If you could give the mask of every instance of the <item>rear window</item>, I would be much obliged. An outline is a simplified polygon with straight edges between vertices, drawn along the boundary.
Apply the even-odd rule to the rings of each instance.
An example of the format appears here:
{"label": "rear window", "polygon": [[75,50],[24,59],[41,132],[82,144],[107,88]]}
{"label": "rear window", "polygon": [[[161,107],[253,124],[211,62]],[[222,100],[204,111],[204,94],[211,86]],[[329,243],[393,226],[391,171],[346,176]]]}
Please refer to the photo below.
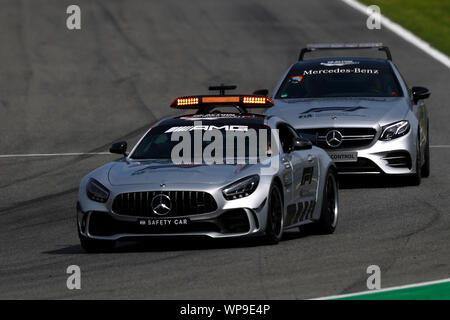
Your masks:
{"label": "rear window", "polygon": [[307,63],[302,63],[294,65],[289,72],[276,95],[276,99],[309,98],[350,97],[397,97],[404,96],[401,88],[389,64],[377,62],[368,62],[348,60],[326,60],[321,62]]}

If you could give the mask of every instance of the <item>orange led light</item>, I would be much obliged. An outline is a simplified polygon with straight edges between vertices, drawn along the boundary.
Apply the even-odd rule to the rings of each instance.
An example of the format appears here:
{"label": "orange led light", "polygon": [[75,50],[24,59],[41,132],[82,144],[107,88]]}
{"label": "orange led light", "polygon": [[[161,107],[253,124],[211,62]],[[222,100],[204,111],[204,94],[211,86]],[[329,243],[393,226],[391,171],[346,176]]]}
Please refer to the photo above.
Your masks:
{"label": "orange led light", "polygon": [[243,103],[248,104],[265,104],[267,102],[266,97],[248,96],[244,96],[243,99]]}
{"label": "orange led light", "polygon": [[178,98],[177,101],[177,105],[179,106],[194,105],[199,104],[199,98],[197,97],[189,97],[187,98]]}

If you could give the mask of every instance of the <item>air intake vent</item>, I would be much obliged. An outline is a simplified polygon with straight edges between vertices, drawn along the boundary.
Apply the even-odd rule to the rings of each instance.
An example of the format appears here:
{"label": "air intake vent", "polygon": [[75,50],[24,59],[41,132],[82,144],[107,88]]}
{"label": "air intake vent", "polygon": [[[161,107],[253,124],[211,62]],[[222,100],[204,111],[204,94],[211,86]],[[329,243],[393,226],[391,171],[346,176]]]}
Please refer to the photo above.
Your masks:
{"label": "air intake vent", "polygon": [[394,152],[391,152],[387,154],[387,155],[383,157],[383,160],[387,161],[387,164],[392,167],[399,168],[406,168],[411,169],[412,165],[411,158],[408,152],[402,151],[398,151]]}

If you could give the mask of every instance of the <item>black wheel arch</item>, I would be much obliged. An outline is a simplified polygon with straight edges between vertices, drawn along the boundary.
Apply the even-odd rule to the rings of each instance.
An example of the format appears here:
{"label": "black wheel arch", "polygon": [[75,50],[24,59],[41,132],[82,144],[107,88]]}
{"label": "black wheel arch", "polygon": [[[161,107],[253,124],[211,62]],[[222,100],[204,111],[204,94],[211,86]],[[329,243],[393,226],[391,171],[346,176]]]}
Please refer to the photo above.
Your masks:
{"label": "black wheel arch", "polygon": [[284,206],[284,193],[283,189],[284,191],[283,185],[280,178],[277,176],[276,175],[273,179],[272,184],[276,184],[280,189],[280,192],[283,204]]}

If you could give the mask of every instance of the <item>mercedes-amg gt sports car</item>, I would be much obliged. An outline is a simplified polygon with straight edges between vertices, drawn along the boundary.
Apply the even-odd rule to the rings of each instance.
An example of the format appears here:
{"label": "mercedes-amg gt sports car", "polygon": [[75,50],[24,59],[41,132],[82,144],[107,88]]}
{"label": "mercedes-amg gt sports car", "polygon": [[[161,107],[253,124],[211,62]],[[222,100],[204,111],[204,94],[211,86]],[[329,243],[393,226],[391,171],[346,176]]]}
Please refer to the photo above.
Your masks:
{"label": "mercedes-amg gt sports car", "polygon": [[[363,43],[361,44],[323,44],[309,45],[301,51],[299,61],[293,64],[283,76],[275,88],[273,95],[274,106],[266,110],[266,115],[274,115],[287,120],[302,136],[307,137],[316,145],[325,148],[335,163],[340,174],[385,174],[398,176],[403,175],[407,176],[410,183],[416,185],[420,184],[421,178],[430,175],[429,122],[426,107],[423,100],[430,96],[430,91],[422,87],[408,87],[397,67],[393,64],[389,49],[379,43]],[[335,49],[368,49],[375,48],[386,53],[387,59],[345,57],[303,60],[305,53],[313,51]]]}
{"label": "mercedes-amg gt sports car", "polygon": [[[273,101],[269,97],[254,95],[211,95],[176,98],[171,106],[180,109],[197,109],[197,113],[164,119],[153,125],[128,154],[126,142],[118,142],[111,145],[110,152],[124,155],[119,159],[106,164],[82,178],[79,189],[77,208],[77,227],[82,247],[88,251],[112,250],[117,239],[175,236],[205,236],[214,238],[250,236],[260,235],[268,243],[277,243],[281,238],[283,230],[314,222],[324,233],[333,233],[338,219],[338,187],[334,164],[326,152],[304,139],[286,122],[276,117],[248,113],[246,108],[271,106]],[[239,112],[223,113],[218,110],[224,107],[235,107]]]}

